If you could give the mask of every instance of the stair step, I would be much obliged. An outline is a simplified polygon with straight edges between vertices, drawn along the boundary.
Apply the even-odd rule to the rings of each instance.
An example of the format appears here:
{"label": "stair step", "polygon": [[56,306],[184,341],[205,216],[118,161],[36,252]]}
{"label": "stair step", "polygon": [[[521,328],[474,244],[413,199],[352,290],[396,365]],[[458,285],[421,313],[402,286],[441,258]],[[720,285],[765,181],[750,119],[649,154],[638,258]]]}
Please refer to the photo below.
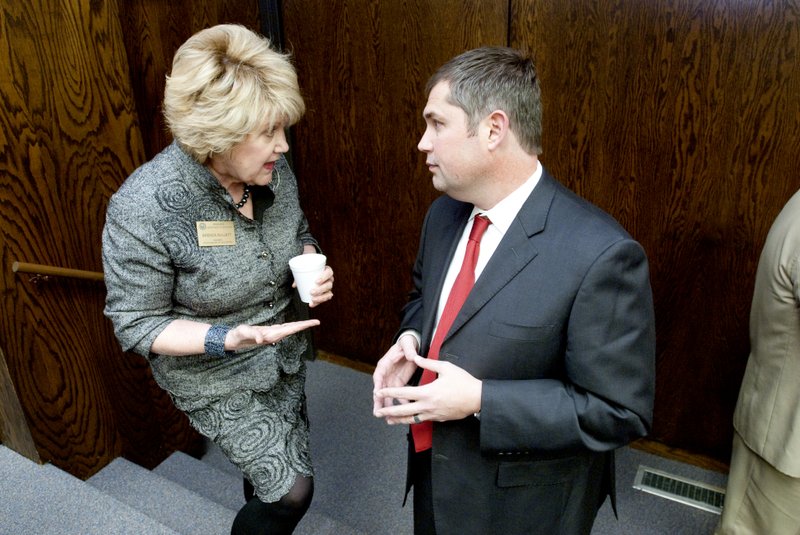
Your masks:
{"label": "stair step", "polygon": [[221,504],[200,495],[177,483],[122,458],[117,458],[89,479],[87,483],[152,517],[163,524],[181,533],[188,535],[218,535],[228,533],[236,512]]}
{"label": "stair step", "polygon": [[221,470],[210,464],[199,460],[177,450],[155,468],[153,472],[182,486],[202,496],[218,503],[234,511],[238,511],[245,503],[243,491],[243,482],[241,474],[234,475],[230,472]]}
{"label": "stair step", "polygon": [[0,533],[7,534],[45,533],[49,535],[72,535],[80,533],[86,535],[179,535],[179,533],[141,512],[123,503],[52,465],[39,465],[0,444]]}
{"label": "stair step", "polygon": [[[239,509],[244,503],[241,472],[222,453],[216,445],[209,441],[206,454],[200,461],[181,452],[175,452],[158,466],[154,471],[206,497],[234,509]],[[364,534],[316,510],[315,504],[313,500],[311,507],[296,528],[295,535],[364,535]]]}
{"label": "stair step", "polygon": [[206,446],[206,450],[202,458],[202,462],[210,465],[223,472],[231,475],[241,480],[242,474],[238,467],[231,462],[217,445],[212,441],[206,438],[205,442]]}

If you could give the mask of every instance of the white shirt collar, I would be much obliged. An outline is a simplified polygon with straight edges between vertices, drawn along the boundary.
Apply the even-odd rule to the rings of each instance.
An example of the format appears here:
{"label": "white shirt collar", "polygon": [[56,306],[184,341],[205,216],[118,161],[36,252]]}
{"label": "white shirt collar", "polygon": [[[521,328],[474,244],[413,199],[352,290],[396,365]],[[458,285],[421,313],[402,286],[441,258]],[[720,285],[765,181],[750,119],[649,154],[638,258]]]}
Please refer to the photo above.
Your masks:
{"label": "white shirt collar", "polygon": [[517,215],[522,206],[528,198],[539,181],[542,175],[542,167],[541,163],[537,162],[537,167],[531,176],[521,185],[515,190],[499,202],[490,210],[484,210],[474,207],[470,216],[470,220],[480,213],[484,214],[499,231],[504,235]]}

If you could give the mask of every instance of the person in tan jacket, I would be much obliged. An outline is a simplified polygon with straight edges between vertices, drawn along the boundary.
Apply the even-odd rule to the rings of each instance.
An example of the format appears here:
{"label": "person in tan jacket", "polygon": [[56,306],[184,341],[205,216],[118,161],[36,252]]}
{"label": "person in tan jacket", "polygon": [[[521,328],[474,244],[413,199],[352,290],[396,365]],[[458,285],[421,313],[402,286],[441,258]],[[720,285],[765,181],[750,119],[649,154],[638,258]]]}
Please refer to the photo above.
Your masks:
{"label": "person in tan jacket", "polygon": [[750,317],[750,338],[751,348],[734,415],[734,433],[732,457],[722,518],[716,531],[716,535],[776,535],[800,533],[800,192],[798,190],[783,208],[770,229],[759,260]]}

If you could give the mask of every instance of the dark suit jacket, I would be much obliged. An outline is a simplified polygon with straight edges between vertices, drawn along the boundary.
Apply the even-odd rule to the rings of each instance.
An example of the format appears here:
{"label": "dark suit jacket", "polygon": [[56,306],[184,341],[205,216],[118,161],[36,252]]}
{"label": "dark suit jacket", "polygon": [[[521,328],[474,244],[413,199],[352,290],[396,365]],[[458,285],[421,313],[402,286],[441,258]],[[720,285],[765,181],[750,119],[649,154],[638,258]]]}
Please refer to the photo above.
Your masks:
{"label": "dark suit jacket", "polygon": [[[433,424],[432,465],[435,519],[438,535],[537,534],[589,533],[597,508],[613,489],[613,450],[648,432],[652,416],[655,340],[653,307],[646,256],[640,245],[609,215],[572,193],[545,172],[480,276],[442,345],[440,360],[452,362],[483,381],[481,417]],[[401,330],[414,329],[422,334],[421,354],[426,355],[431,341],[437,304],[446,271],[473,206],[443,195],[433,203],[426,217],[413,274],[414,289],[406,306]]]}

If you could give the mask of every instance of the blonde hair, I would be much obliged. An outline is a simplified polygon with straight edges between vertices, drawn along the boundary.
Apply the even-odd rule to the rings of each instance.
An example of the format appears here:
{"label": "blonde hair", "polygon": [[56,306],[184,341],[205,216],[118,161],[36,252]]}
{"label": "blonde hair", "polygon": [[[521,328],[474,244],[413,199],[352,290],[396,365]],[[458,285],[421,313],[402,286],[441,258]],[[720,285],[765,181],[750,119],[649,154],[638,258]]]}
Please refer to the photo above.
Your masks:
{"label": "blonde hair", "polygon": [[174,139],[201,164],[211,156],[229,151],[249,134],[266,125],[270,130],[278,126],[289,126],[297,122],[305,111],[305,105],[299,90],[296,72],[289,59],[289,55],[273,50],[268,40],[240,25],[224,24],[205,29],[193,35],[179,48],[173,59],[172,72],[167,76],[164,101],[164,117]]}

